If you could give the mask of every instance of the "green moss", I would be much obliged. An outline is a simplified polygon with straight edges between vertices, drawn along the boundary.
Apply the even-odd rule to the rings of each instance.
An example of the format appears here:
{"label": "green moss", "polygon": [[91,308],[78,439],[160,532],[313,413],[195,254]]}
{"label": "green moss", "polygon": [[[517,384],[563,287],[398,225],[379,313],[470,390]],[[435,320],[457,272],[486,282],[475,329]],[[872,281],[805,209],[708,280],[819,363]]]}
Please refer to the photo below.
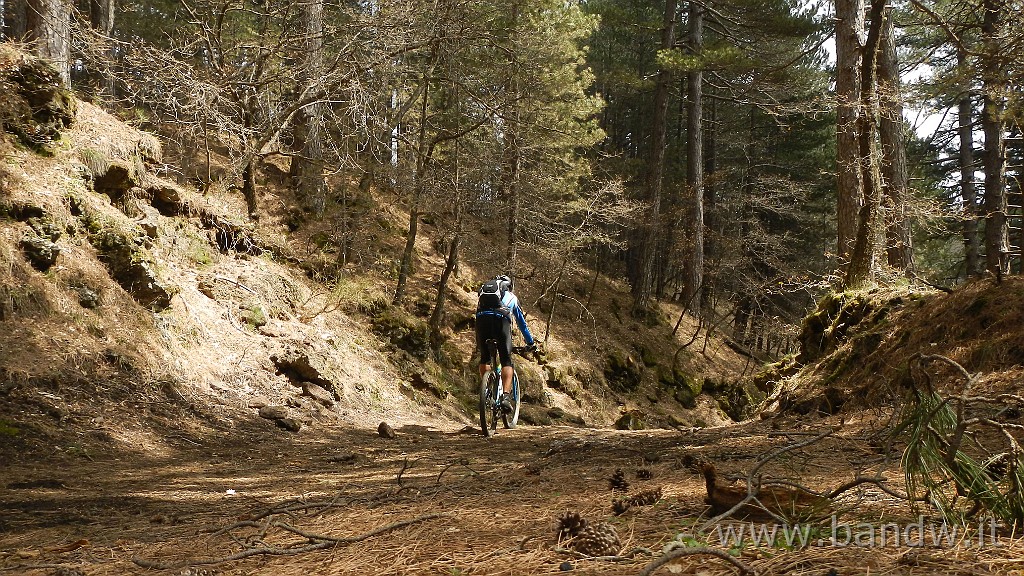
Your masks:
{"label": "green moss", "polygon": [[20,433],[20,429],[15,426],[11,423],[4,420],[0,420],[0,437],[12,437],[16,436]]}
{"label": "green moss", "polygon": [[621,392],[629,392],[634,390],[641,384],[643,369],[634,358],[619,351],[612,351],[606,358],[606,365],[604,373],[607,382],[612,389]]}
{"label": "green moss", "polygon": [[372,326],[375,332],[388,340],[399,349],[404,350],[416,358],[423,360],[427,359],[431,352],[429,327],[426,322],[396,307],[388,307],[372,318]]}

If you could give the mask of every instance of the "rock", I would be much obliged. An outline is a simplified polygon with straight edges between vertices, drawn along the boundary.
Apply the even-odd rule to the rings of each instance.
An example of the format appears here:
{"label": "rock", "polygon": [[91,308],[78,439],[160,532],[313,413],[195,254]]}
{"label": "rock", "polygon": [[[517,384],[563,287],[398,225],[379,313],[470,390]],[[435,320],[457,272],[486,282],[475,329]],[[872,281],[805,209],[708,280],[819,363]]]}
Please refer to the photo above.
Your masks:
{"label": "rock", "polygon": [[185,199],[185,192],[179,187],[169,182],[155,178],[149,178],[145,184],[147,192],[151,194],[153,207],[165,216],[176,216],[182,214],[188,206],[188,202]]}
{"label": "rock", "polygon": [[379,425],[377,430],[379,435],[383,438],[392,439],[396,436],[395,432],[391,426],[385,422],[382,421]]}
{"label": "rock", "polygon": [[61,251],[60,247],[53,242],[45,238],[29,233],[22,238],[20,245],[30,263],[37,269],[44,272],[50,268],[56,261]]}
{"label": "rock", "polygon": [[83,308],[90,309],[96,309],[100,304],[100,296],[98,292],[83,284],[79,284],[71,286],[72,290],[77,293],[79,303]]}
{"label": "rock", "polygon": [[615,423],[615,428],[619,430],[642,430],[646,428],[643,415],[638,411],[632,410],[623,414]]}
{"label": "rock", "polygon": [[251,408],[255,409],[259,409],[270,405],[270,401],[266,398],[261,396],[256,396],[249,400],[248,405]]}
{"label": "rock", "polygon": [[279,374],[283,374],[291,380],[293,384],[300,386],[307,382],[315,384],[325,389],[334,397],[338,399],[338,390],[341,389],[340,379],[336,376],[325,355],[309,348],[289,348],[271,356],[271,360],[277,368]]}
{"label": "rock", "polygon": [[275,423],[280,427],[286,430],[293,432],[297,432],[302,428],[302,424],[293,418],[286,417],[275,420]]}
{"label": "rock", "polygon": [[127,191],[140,185],[139,177],[133,167],[121,161],[115,160],[108,162],[106,170],[94,175],[93,183],[94,189],[98,192],[106,194],[116,201],[122,197]]}
{"label": "rock", "polygon": [[140,213],[137,222],[140,227],[149,238],[156,239],[158,234],[159,222],[160,215],[158,211],[152,207],[137,200],[136,205]]}
{"label": "rock", "polygon": [[278,338],[283,337],[288,335],[290,330],[286,324],[280,320],[269,319],[266,323],[258,327],[258,331],[261,335],[269,337]]}
{"label": "rock", "polygon": [[276,420],[288,417],[288,410],[286,406],[278,405],[267,405],[259,408],[259,416],[266,419]]}
{"label": "rock", "polygon": [[333,407],[335,403],[335,399],[331,393],[319,385],[309,382],[303,384],[303,394],[311,398],[323,406],[327,408]]}
{"label": "rock", "polygon": [[142,305],[154,311],[159,311],[169,307],[172,293],[162,285],[154,269],[154,264],[141,246],[142,240],[108,229],[104,229],[90,236],[90,240],[99,253],[99,258],[107,267],[112,277]]}
{"label": "rock", "polygon": [[59,137],[61,131],[72,124],[76,111],[75,100],[71,92],[62,85],[59,74],[55,68],[44,60],[19,52],[9,51],[0,57],[0,98],[2,102],[0,117],[5,129],[17,135],[24,144],[31,146],[41,146]]}

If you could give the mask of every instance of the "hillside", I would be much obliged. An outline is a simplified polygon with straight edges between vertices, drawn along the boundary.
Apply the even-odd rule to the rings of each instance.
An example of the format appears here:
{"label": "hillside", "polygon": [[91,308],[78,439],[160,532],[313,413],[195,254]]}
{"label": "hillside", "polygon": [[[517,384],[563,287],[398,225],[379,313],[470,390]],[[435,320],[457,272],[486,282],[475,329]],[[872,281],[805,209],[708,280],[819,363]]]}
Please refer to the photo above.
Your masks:
{"label": "hillside", "polygon": [[[70,100],[73,116],[40,144],[4,137],[0,207],[0,378],[3,382],[0,417],[14,433],[4,453],[18,459],[54,449],[96,451],[163,447],[170,431],[204,436],[244,426],[309,431],[336,423],[375,428],[380,421],[457,428],[473,421],[476,393],[471,316],[476,285],[494,270],[468,257],[453,282],[447,317],[447,342],[439,355],[432,352],[425,326],[443,261],[426,214],[407,307],[389,305],[406,216],[394,192],[372,190],[364,201],[373,206],[373,218],[352,249],[361,257],[337,270],[333,248],[319,240],[334,221],[331,214],[289,232],[292,215],[267,210],[257,222],[246,219],[242,198],[232,186],[213,186],[203,193],[175,181],[160,138],[126,125],[90,103]],[[578,303],[590,287],[588,310],[566,303],[546,335],[542,318],[530,316],[534,331],[547,340],[545,367],[520,362],[529,405],[523,407],[525,422],[609,426],[627,414],[626,427],[707,425],[729,421],[719,402],[700,389],[729,397],[745,361],[714,339],[708,355],[678,348],[695,325],[687,319],[676,338],[667,337],[678,310],[666,304],[659,324],[642,325],[627,316],[628,287],[583,269],[568,272],[561,289]],[[281,183],[280,168],[269,162],[261,170],[260,193],[266,207],[280,206],[289,192]],[[518,291],[529,312],[544,287],[541,277],[520,279]],[[488,254],[480,238],[470,241],[466,254]],[[24,68],[39,65],[13,52],[4,56]],[[529,268],[542,270],[548,263],[537,260]]]}
{"label": "hillside", "polygon": [[[526,396],[522,426],[485,439],[475,427],[476,375],[471,356],[474,289],[498,261],[487,233],[471,234],[450,290],[440,347],[425,326],[445,256],[446,233],[436,213],[424,212],[408,303],[390,303],[409,215],[401,191],[341,180],[359,208],[360,227],[342,247],[333,241],[347,214],[329,211],[320,219],[296,216],[281,159],[269,157],[258,169],[259,218],[249,219],[225,155],[209,154],[220,179],[204,190],[174,178],[183,162],[196,161],[165,135],[140,130],[59,88],[51,69],[6,47],[0,53],[4,129],[0,148],[0,572],[31,575],[200,574],[631,574],[660,572],[698,574],[1010,574],[1021,563],[1019,432],[1024,284],[1018,279],[979,279],[948,293],[904,287],[827,294],[803,322],[799,352],[767,367],[718,334],[686,347],[699,326],[687,316],[673,335],[680,308],[667,302],[645,323],[628,316],[629,291],[616,270],[568,269],[538,246],[526,246],[517,290],[547,351],[541,364],[520,361]],[[884,527],[945,526],[943,512],[969,529],[959,540],[886,544]],[[918,428],[939,435],[964,424],[969,444],[943,437],[917,462],[911,425],[940,413],[949,420]],[[763,523],[764,530],[802,525],[807,543],[779,537],[737,541],[721,530]],[[958,465],[946,476],[934,453]],[[978,510],[1000,514],[989,530]],[[978,535],[993,537],[992,546],[972,545]],[[557,295],[541,298],[559,275]],[[470,220],[467,228],[486,231],[486,222]]]}

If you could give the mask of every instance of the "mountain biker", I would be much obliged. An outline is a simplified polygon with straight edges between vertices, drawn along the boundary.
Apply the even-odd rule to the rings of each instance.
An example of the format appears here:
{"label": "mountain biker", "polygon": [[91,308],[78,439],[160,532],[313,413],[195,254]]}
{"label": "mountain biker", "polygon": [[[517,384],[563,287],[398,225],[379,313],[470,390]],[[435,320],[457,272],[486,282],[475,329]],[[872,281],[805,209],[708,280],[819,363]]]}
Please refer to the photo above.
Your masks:
{"label": "mountain biker", "polygon": [[513,291],[514,283],[509,275],[500,275],[482,284],[479,294],[475,325],[476,329],[477,346],[480,353],[479,373],[481,377],[491,369],[486,343],[490,338],[498,342],[497,348],[501,365],[502,396],[501,403],[502,409],[507,413],[513,411],[509,399],[512,386],[513,373],[512,344],[512,318],[514,318],[529,349],[536,350],[536,344],[525,320],[525,316]]}

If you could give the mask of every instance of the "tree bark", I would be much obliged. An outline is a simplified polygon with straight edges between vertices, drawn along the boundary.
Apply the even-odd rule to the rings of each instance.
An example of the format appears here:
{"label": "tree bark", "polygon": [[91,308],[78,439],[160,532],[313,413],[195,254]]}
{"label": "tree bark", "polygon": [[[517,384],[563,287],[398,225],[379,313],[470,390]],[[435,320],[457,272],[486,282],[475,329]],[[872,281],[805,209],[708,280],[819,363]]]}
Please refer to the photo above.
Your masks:
{"label": "tree bark", "polygon": [[114,26],[115,12],[116,5],[115,0],[90,0],[89,4],[90,12],[90,23],[93,29],[109,37],[111,34]]}
{"label": "tree bark", "polygon": [[55,66],[64,85],[70,86],[70,40],[71,4],[69,0],[27,0],[26,37],[35,44],[36,54],[49,60]]}
{"label": "tree bark", "polygon": [[[973,108],[970,82],[965,82],[964,93],[961,97],[958,104],[959,165],[963,208],[963,232],[965,255],[965,276],[970,277],[979,274],[980,239],[978,232],[978,217],[977,194],[975,183],[975,167],[973,132]],[[966,65],[966,54],[959,50],[958,55],[958,66],[962,67]]]}
{"label": "tree bark", "polygon": [[520,74],[518,52],[518,23],[519,7],[518,3],[513,3],[510,29],[509,86],[510,93],[517,101],[511,104],[511,109],[508,118],[507,130],[503,144],[504,162],[503,186],[507,201],[507,238],[505,271],[513,275],[516,270],[520,174],[522,159],[519,137],[520,127],[520,107],[518,101],[520,95]]}
{"label": "tree bark", "polygon": [[[667,128],[667,114],[671,76],[667,69],[661,69],[658,74],[655,91],[650,155],[647,167],[645,182],[649,206],[645,220],[640,225],[643,230],[643,238],[640,248],[640,260],[635,282],[632,287],[634,315],[643,316],[649,312],[654,279],[654,269],[657,246],[657,234],[660,229],[661,211],[662,181],[664,169]],[[671,50],[675,42],[676,14],[678,6],[677,0],[666,0],[665,4],[661,42],[661,50]]]}
{"label": "tree bark", "polygon": [[907,208],[909,194],[906,149],[902,100],[892,14],[892,8],[884,9],[879,41],[878,65],[879,135],[882,157],[881,167],[883,182],[882,196],[885,219],[887,261],[889,266],[909,276],[913,275],[913,258],[911,228]]}
{"label": "tree bark", "polygon": [[984,13],[982,27],[985,48],[982,65],[983,95],[983,105],[981,121],[985,140],[983,163],[984,169],[985,247],[986,269],[999,277],[1009,272],[1009,246],[1007,218],[1008,202],[1005,183],[1006,155],[1003,110],[1003,96],[1007,91],[1005,75],[1001,68],[999,38],[1003,24],[1005,7],[1001,0],[983,0]]}
{"label": "tree bark", "polygon": [[23,38],[27,31],[27,24],[26,20],[27,12],[27,4],[26,0],[4,0],[3,13],[4,20],[3,25],[3,40],[19,40]]}
{"label": "tree bark", "polygon": [[[704,170],[703,145],[703,113],[702,100],[703,78],[701,69],[688,71],[687,138],[687,187],[692,195],[688,244],[690,251],[686,260],[685,281],[683,301],[688,303],[688,309],[699,314],[703,308],[704,236],[704,194],[703,190]],[[701,54],[703,43],[703,6],[695,0],[691,0],[689,7],[689,49],[692,54]]]}
{"label": "tree bark", "polygon": [[849,287],[856,287],[872,280],[877,270],[878,243],[877,225],[881,188],[875,150],[876,109],[875,100],[876,64],[884,10],[885,0],[872,0],[869,30],[862,61],[861,80],[861,108],[857,123],[857,129],[859,156],[858,161],[861,168],[861,181],[864,193],[863,202],[859,211],[857,232],[845,283]]}
{"label": "tree bark", "polygon": [[856,238],[858,213],[863,202],[857,132],[858,107],[861,99],[860,90],[860,73],[862,54],[861,36],[864,29],[864,0],[836,0],[836,47],[837,69],[836,85],[837,99],[837,225],[838,234],[837,253],[841,263],[849,259]]}
{"label": "tree bark", "polygon": [[410,209],[408,234],[399,269],[399,274],[393,301],[395,305],[401,304],[404,298],[407,281],[411,271],[412,261],[415,255],[415,243],[418,229],[419,209],[424,187],[424,172],[429,157],[432,153],[433,147],[426,144],[426,117],[430,83],[429,75],[425,73],[422,80],[424,84],[420,109],[420,124],[419,128],[414,179],[414,187]]}
{"label": "tree bark", "polygon": [[[323,172],[324,103],[314,102],[303,109],[294,127],[296,155],[292,156],[290,171],[294,188],[305,209],[318,216],[322,214],[326,207],[326,187]],[[302,22],[304,38],[305,56],[301,78],[305,88],[315,85],[322,75],[324,38],[323,0],[306,0],[302,6]]]}

